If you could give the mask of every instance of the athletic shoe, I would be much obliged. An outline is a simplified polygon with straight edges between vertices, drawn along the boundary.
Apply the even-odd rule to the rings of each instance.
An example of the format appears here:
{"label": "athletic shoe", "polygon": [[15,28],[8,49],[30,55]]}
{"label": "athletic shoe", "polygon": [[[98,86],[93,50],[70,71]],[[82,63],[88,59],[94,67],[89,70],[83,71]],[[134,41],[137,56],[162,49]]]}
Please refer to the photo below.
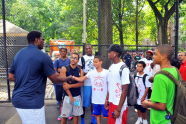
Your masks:
{"label": "athletic shoe", "polygon": [[62,115],[60,115],[57,117],[57,121],[58,119],[59,121],[62,119]]}
{"label": "athletic shoe", "polygon": [[68,116],[68,120],[72,120],[74,118],[70,116],[69,118]]}

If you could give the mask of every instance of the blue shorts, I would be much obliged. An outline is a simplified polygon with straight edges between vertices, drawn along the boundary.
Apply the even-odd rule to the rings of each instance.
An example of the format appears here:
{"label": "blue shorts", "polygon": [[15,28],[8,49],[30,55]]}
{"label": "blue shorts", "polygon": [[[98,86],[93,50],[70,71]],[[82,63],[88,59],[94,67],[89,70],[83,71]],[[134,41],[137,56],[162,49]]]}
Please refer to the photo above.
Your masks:
{"label": "blue shorts", "polygon": [[108,117],[108,110],[105,109],[103,104],[92,104],[93,106],[93,110],[92,114],[95,115],[103,115],[103,117]]}
{"label": "blue shorts", "polygon": [[82,89],[82,94],[81,94],[83,97],[83,107],[90,107],[91,105],[92,89],[92,86],[83,86]]}

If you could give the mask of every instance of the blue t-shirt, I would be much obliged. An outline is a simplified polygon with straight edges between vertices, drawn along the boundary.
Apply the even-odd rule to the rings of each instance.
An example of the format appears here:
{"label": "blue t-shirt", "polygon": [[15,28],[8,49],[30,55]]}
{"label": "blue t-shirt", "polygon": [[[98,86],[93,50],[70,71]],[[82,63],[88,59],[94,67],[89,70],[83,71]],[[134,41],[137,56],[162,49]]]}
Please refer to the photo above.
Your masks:
{"label": "blue t-shirt", "polygon": [[11,65],[10,73],[14,74],[15,78],[15,86],[13,91],[12,100],[13,105],[17,108],[26,109],[38,109],[43,107],[44,105],[44,101],[46,85],[47,77],[55,73],[54,68],[53,70],[53,65],[52,61],[48,55],[44,53],[35,46],[33,45],[29,45],[29,46],[22,49],[17,53],[13,60],[12,67]]}
{"label": "blue t-shirt", "polygon": [[[62,67],[65,66],[69,66],[70,64],[70,59],[68,58],[64,60],[63,60],[60,58],[54,61],[54,67],[57,71],[57,69]],[[61,85],[63,84],[57,83],[53,84],[56,85]]]}
{"label": "blue t-shirt", "polygon": [[54,68],[56,69],[61,68],[61,67],[70,65],[70,59],[68,58],[64,60],[60,58],[60,59],[55,60],[54,63]]}

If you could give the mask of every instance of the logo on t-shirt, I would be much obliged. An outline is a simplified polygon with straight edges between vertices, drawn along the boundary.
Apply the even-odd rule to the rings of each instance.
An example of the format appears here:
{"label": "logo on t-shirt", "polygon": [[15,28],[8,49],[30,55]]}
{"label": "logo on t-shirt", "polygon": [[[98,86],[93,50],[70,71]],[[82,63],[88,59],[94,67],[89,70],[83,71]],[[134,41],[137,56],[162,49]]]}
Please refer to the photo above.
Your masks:
{"label": "logo on t-shirt", "polygon": [[96,91],[101,91],[102,93],[104,84],[104,78],[99,76],[97,77],[95,77],[93,85],[94,86],[93,90]]}
{"label": "logo on t-shirt", "polygon": [[116,83],[115,96],[116,98],[120,98],[121,94],[122,91],[120,90],[122,90],[121,85],[120,83]]}

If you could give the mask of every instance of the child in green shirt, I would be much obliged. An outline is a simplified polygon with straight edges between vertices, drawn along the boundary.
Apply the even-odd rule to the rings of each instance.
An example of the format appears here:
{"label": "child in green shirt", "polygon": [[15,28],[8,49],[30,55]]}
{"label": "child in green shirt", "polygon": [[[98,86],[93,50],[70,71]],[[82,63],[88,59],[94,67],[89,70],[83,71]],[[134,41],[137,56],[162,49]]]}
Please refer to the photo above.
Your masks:
{"label": "child in green shirt", "polygon": [[[147,108],[151,108],[150,111],[150,124],[167,124],[171,123],[171,121],[170,119],[166,119],[166,114],[167,116],[166,108],[172,115],[173,113],[173,109],[175,93],[175,86],[174,82],[163,74],[158,74],[154,76],[153,88],[151,98],[150,100],[145,100],[142,102],[142,106]],[[162,70],[168,71],[170,73],[177,79],[178,79],[178,75],[177,71],[175,67],[171,66],[170,61],[174,52],[171,46],[166,44],[163,45],[159,46],[158,46],[153,57],[154,59],[154,63],[159,64]]]}

